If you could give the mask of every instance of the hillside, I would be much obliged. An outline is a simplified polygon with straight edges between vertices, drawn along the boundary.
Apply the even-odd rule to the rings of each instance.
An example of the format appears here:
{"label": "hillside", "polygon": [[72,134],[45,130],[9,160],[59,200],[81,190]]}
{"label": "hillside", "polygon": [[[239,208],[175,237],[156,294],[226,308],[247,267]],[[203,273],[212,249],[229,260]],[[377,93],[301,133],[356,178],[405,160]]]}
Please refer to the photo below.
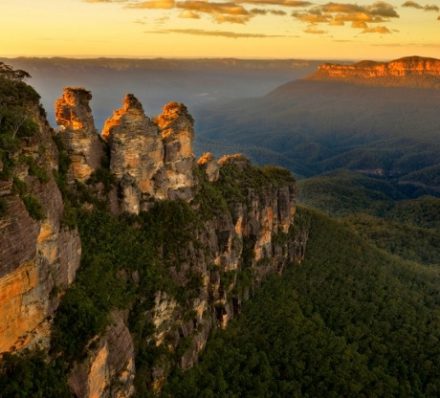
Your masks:
{"label": "hillside", "polygon": [[439,311],[440,299],[439,292],[440,272],[438,268],[427,268],[389,256],[371,246],[340,223],[312,211],[300,209],[300,217],[310,223],[309,245],[304,263],[290,270],[282,277],[273,277],[244,308],[241,318],[233,322],[228,330],[217,333],[208,344],[206,352],[199,365],[184,374],[176,373],[163,396],[184,397],[256,397],[350,397],[387,396],[436,397],[439,391]]}
{"label": "hillside", "polygon": [[436,197],[424,196],[414,199],[407,195],[406,189],[400,185],[391,184],[382,178],[375,178],[344,171],[319,176],[299,181],[299,201],[304,204],[319,209],[327,214],[341,219],[365,240],[376,246],[402,258],[428,265],[440,265],[440,199]]}
{"label": "hillside", "polygon": [[436,177],[440,151],[438,138],[440,133],[440,121],[438,117],[438,105],[440,101],[440,90],[433,88],[389,87],[355,84],[331,78],[318,80],[305,79],[293,81],[281,86],[265,96],[244,101],[233,101],[214,108],[205,107],[199,122],[200,133],[199,148],[212,148],[219,153],[223,153],[222,146],[234,147],[248,154],[253,160],[280,164],[292,170],[298,175],[308,177],[342,168],[367,174],[383,176],[406,185],[418,194],[439,192],[440,187]]}

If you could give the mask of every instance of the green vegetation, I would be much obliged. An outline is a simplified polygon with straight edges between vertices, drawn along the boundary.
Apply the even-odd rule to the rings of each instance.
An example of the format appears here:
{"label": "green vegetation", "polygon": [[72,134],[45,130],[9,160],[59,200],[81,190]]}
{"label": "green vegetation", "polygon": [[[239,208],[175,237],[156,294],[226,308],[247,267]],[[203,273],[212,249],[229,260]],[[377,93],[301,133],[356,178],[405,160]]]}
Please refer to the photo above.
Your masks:
{"label": "green vegetation", "polygon": [[413,200],[406,190],[405,186],[394,184],[381,178],[374,178],[355,173],[342,171],[299,181],[300,201],[305,204],[319,209],[332,216],[340,217],[365,239],[379,247],[403,258],[426,264],[440,264],[440,198],[425,196]]}
{"label": "green vegetation", "polygon": [[38,107],[39,100],[39,96],[34,89],[22,81],[26,77],[30,77],[24,71],[15,71],[8,66],[0,62],[0,160],[3,165],[3,169],[0,174],[0,178],[4,179],[9,177],[14,162],[13,157],[20,147],[20,140],[33,136],[37,131],[37,126],[30,115],[30,108]]}
{"label": "green vegetation", "polygon": [[434,268],[430,269],[389,256],[371,246],[343,225],[317,213],[304,209],[299,212],[310,221],[310,238],[306,261],[297,267],[291,268],[281,277],[273,276],[244,307],[241,318],[232,322],[226,331],[217,332],[210,340],[199,365],[184,373],[177,371],[165,389],[163,397],[375,397],[391,396],[412,397],[436,397],[440,391],[440,347],[438,343],[440,336],[440,271]]}
{"label": "green vegetation", "polygon": [[403,258],[426,264],[436,264],[440,265],[440,230],[424,228],[409,224],[363,214],[356,214],[346,218],[345,221],[352,225],[359,235],[372,242],[378,247]]}
{"label": "green vegetation", "polygon": [[35,196],[28,192],[28,188],[26,183],[18,178],[14,176],[13,183],[13,191],[20,196],[25,206],[27,211],[32,218],[36,220],[41,220],[45,218],[45,216],[42,205],[39,201]]}
{"label": "green vegetation", "polygon": [[25,206],[27,211],[32,218],[36,220],[42,220],[46,217],[45,216],[42,205],[41,204],[37,198],[30,194],[26,194],[25,196],[22,196],[22,200]]}
{"label": "green vegetation", "polygon": [[[277,187],[284,184],[294,183],[294,179],[291,173],[281,168],[274,166],[257,167],[247,164],[240,166],[235,163],[228,163],[220,168],[220,178],[218,183],[216,184],[224,197],[228,203],[233,203],[239,201],[243,202],[247,200],[248,191],[252,191],[258,194],[262,194],[264,190],[270,187]],[[248,162],[246,159],[242,162]]]}
{"label": "green vegetation", "polygon": [[357,173],[346,171],[340,171],[299,181],[299,200],[306,205],[319,209],[332,216],[342,216],[352,214],[358,212],[366,212],[372,214],[382,214],[393,205],[394,201],[408,198],[408,197],[393,184],[383,179],[370,177]]}
{"label": "green vegetation", "polygon": [[0,198],[0,218],[6,215],[7,209],[7,204],[6,199],[2,198]]}
{"label": "green vegetation", "polygon": [[[159,290],[166,291],[184,302],[193,291],[181,288],[172,281],[167,270],[167,266],[179,264],[179,255],[186,244],[192,237],[191,233],[194,227],[192,210],[184,202],[163,202],[157,204],[149,212],[138,217],[130,217],[126,216],[116,217],[105,211],[96,210],[91,212],[81,211],[76,214],[82,242],[82,253],[81,266],[74,284],[66,293],[56,314],[54,325],[53,350],[63,352],[67,359],[77,358],[82,354],[89,339],[103,330],[107,324],[109,312],[113,309],[129,308],[137,299],[152,306],[154,292]],[[137,283],[131,278],[135,272],[139,279]]]}
{"label": "green vegetation", "polygon": [[28,168],[29,175],[37,177],[41,183],[45,183],[48,182],[49,178],[46,172],[42,167],[38,166],[36,162],[33,158],[29,157],[25,157],[20,161],[27,164]]}
{"label": "green vegetation", "polygon": [[25,352],[19,355],[4,354],[0,368],[0,398],[71,398],[72,396],[67,385],[67,380],[65,374],[65,368],[62,362],[58,360],[48,363],[43,352],[38,350],[33,352]]}

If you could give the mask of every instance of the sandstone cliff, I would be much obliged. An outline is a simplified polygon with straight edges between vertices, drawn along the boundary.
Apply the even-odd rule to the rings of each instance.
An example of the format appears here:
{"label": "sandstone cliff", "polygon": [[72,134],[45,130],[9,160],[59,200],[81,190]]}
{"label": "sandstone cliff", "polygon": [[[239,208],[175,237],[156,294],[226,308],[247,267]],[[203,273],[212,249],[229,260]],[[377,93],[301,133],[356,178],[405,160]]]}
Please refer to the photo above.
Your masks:
{"label": "sandstone cliff", "polygon": [[[243,301],[247,300],[269,274],[282,272],[287,265],[302,261],[307,240],[307,230],[294,228],[296,183],[288,171],[273,167],[257,168],[240,154],[215,159],[212,154],[205,154],[196,162],[191,148],[194,135],[193,120],[185,106],[174,102],[165,106],[162,114],[154,119],[148,118],[138,100],[132,95],[127,95],[122,107],[105,123],[102,142],[95,131],[89,105],[90,93],[83,89],[66,89],[57,106],[57,121],[63,127],[58,134],[60,151],[71,161],[58,170],[58,152],[43,114],[32,111],[40,132],[19,148],[34,159],[39,145],[48,149],[38,158],[37,165],[49,175],[43,182],[33,175],[31,166],[17,163],[12,176],[2,180],[0,193],[8,202],[6,215],[0,219],[1,244],[0,269],[0,312],[5,320],[0,331],[2,351],[16,352],[20,348],[43,340],[48,347],[51,333],[50,317],[55,314],[48,367],[55,359],[64,363],[66,379],[71,392],[79,398],[130,397],[136,391],[139,396],[161,389],[171,371],[177,367],[188,369],[196,363],[213,329],[227,327],[229,320],[238,315]],[[44,217],[34,220],[25,207],[26,192],[30,192],[41,204]],[[27,191],[20,195],[12,190],[14,177],[26,182]],[[81,251],[81,238],[84,251],[76,281],[63,297],[64,289],[74,281]],[[101,159],[107,151],[111,154],[108,167]],[[66,219],[71,229],[62,226],[63,211]],[[62,195],[52,176],[52,168],[55,173]]]}
{"label": "sandstone cliff", "polygon": [[339,81],[378,86],[415,87],[436,88],[440,88],[440,60],[432,58],[426,58],[413,56],[399,59],[388,62],[363,61],[353,64],[342,65],[329,63],[319,66],[317,71],[307,78],[311,80],[320,80]]}
{"label": "sandstone cliff", "polygon": [[[5,126],[1,137],[8,137],[13,144],[2,151],[2,172],[0,176],[0,198],[3,208],[0,218],[0,353],[40,345],[48,347],[50,332],[50,320],[58,305],[61,294],[74,281],[76,272],[80,264],[81,244],[77,230],[64,227],[62,221],[64,206],[61,194],[54,179],[53,172],[58,170],[58,151],[53,139],[53,132],[46,120],[44,112],[38,102],[38,96],[28,87],[22,83],[14,82],[4,81],[0,82],[10,90],[10,96],[3,102],[8,112],[1,117],[14,123],[14,128],[10,130]],[[1,145],[7,145],[4,139]]]}

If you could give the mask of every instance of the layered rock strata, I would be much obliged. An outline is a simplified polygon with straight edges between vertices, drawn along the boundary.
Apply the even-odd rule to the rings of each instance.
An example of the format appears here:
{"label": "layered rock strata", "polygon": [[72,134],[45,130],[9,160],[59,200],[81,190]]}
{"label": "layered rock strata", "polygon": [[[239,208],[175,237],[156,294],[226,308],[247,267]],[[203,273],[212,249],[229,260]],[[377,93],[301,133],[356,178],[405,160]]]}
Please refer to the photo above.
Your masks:
{"label": "layered rock strata", "polygon": [[9,176],[0,179],[0,199],[4,205],[5,211],[0,218],[0,353],[17,350],[38,345],[48,347],[50,333],[50,320],[56,309],[63,291],[73,282],[77,270],[80,264],[81,244],[78,232],[62,226],[64,206],[61,194],[52,174],[58,167],[58,150],[52,139],[52,132],[38,103],[27,103],[24,117],[35,127],[31,137],[24,138],[17,152],[11,153],[10,164],[12,164]]}
{"label": "layered rock strata", "polygon": [[401,86],[437,88],[440,87],[440,59],[417,57],[407,57],[387,62],[362,61],[354,64],[345,65],[328,63],[319,66],[317,72],[309,77],[310,80],[323,80],[344,81],[365,84],[383,86]]}

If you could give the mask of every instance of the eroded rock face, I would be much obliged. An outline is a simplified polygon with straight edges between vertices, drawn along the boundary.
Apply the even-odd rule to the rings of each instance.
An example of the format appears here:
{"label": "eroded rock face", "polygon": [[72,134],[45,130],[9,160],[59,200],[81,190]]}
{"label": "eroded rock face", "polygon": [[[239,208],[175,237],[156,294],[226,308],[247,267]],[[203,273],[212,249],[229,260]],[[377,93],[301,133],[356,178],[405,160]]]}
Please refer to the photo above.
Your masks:
{"label": "eroded rock face", "polygon": [[192,118],[182,104],[171,103],[164,107],[163,113],[153,122],[146,116],[141,104],[133,95],[129,94],[125,98],[122,108],[118,110],[105,123],[102,135],[109,143],[111,150],[110,168],[119,182],[119,190],[121,198],[120,210],[136,214],[143,210],[148,210],[154,200],[172,200],[177,198],[189,201],[193,198],[194,194],[195,181],[193,171],[195,163],[192,151],[192,143],[194,134]]}
{"label": "eroded rock face", "polygon": [[[44,347],[48,346],[50,334],[50,320],[59,303],[60,295],[73,281],[80,263],[81,245],[78,232],[63,227],[61,223],[64,207],[61,195],[51,172],[58,167],[58,156],[56,147],[52,139],[52,132],[37,104],[29,104],[28,115],[36,124],[37,130],[15,156],[17,160],[8,180],[0,181],[0,197],[6,205],[6,213],[0,216],[0,320],[0,353],[18,350],[38,344]],[[41,207],[42,219],[36,219],[25,205],[24,199],[31,200]],[[40,177],[33,176],[29,165],[39,169]],[[22,187],[20,195],[14,187],[19,182]]]}
{"label": "eroded rock face", "polygon": [[90,350],[86,359],[80,363],[75,363],[69,377],[69,385],[75,396],[83,398],[127,398],[132,396],[134,392],[134,388],[133,384],[135,372],[134,353],[134,347],[132,338],[126,325],[126,318],[122,312],[113,312],[111,316],[111,322],[102,336],[97,336],[92,343],[94,348]]}
{"label": "eroded rock face", "polygon": [[195,161],[192,146],[194,136],[193,119],[183,104],[172,102],[164,106],[162,114],[157,117],[155,121],[159,128],[164,145],[164,172],[156,179],[157,190],[156,197],[160,199],[176,199],[191,200],[194,194],[195,180],[193,172]]}
{"label": "eroded rock face", "polygon": [[[200,353],[204,348],[211,331],[215,328],[226,328],[230,320],[241,312],[241,305],[270,273],[281,273],[288,263],[299,262],[303,259],[307,236],[298,234],[293,238],[290,233],[295,214],[296,187],[293,180],[284,184],[273,184],[266,180],[262,187],[246,189],[246,199],[233,201],[229,204],[230,210],[213,217],[197,229],[194,240],[197,244],[191,244],[181,248],[179,255],[179,264],[171,268],[171,274],[176,283],[185,286],[192,275],[198,275],[201,281],[201,286],[189,307],[183,307],[174,298],[163,292],[157,293],[154,307],[151,311],[151,320],[154,327],[154,332],[151,338],[155,346],[164,346],[172,352],[178,350],[183,343],[187,346],[180,358],[178,366],[186,370],[196,364]],[[249,174],[252,167],[249,161],[241,154],[221,157],[218,162],[219,167],[233,167],[236,173]],[[155,391],[161,390],[171,366],[169,362],[159,358],[152,371],[153,382],[151,388]],[[207,163],[202,162],[202,168]],[[207,156],[209,162],[211,157]]]}
{"label": "eroded rock face", "polygon": [[154,176],[164,167],[164,153],[163,144],[156,125],[145,115],[141,104],[132,94],[125,96],[123,107],[116,111],[105,123],[102,135],[109,143],[111,150],[110,170],[121,183],[122,203],[122,210],[133,213],[138,213],[142,202],[151,202],[155,196],[156,188],[154,182]]}
{"label": "eroded rock face", "polygon": [[309,78],[313,80],[329,80],[344,81],[375,85],[394,86],[427,87],[440,87],[440,60],[432,58],[416,57],[408,57],[388,62],[382,62],[364,61],[348,65],[330,64],[326,64],[319,66],[318,71]]}
{"label": "eroded rock face", "polygon": [[96,131],[91,109],[89,103],[92,97],[90,92],[82,88],[67,87],[60,98],[56,101],[55,108],[56,123],[60,126],[60,134],[69,155],[71,163],[69,169],[68,178],[71,183],[76,180],[82,182],[86,181],[96,169],[100,167],[103,154],[103,147]]}

